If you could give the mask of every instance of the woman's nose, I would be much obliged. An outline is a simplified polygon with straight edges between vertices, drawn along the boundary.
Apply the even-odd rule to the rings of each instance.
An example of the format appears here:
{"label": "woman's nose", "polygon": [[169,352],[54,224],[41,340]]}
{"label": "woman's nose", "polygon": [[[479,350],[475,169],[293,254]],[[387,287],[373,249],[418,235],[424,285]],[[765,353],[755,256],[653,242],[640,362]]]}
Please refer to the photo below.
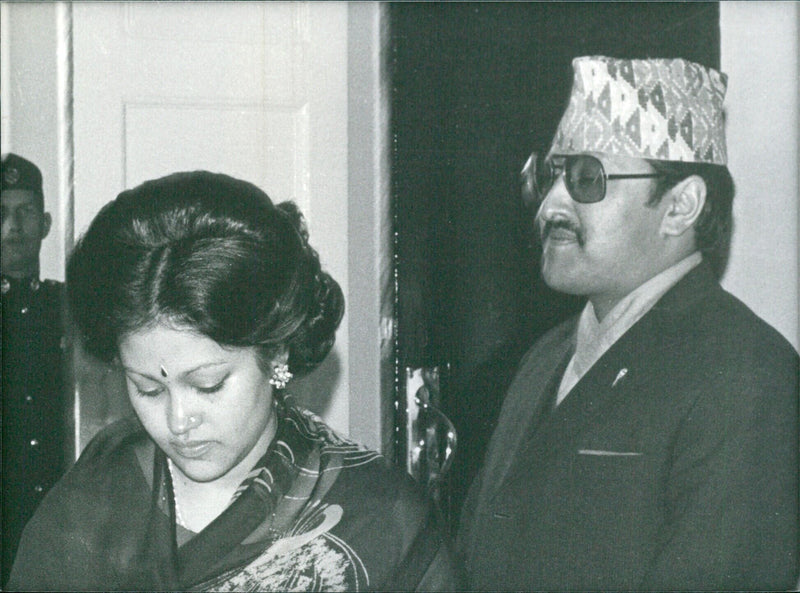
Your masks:
{"label": "woman's nose", "polygon": [[168,426],[171,432],[176,435],[182,435],[202,424],[202,416],[201,412],[193,407],[191,401],[185,397],[179,394],[177,395],[171,395],[168,413]]}

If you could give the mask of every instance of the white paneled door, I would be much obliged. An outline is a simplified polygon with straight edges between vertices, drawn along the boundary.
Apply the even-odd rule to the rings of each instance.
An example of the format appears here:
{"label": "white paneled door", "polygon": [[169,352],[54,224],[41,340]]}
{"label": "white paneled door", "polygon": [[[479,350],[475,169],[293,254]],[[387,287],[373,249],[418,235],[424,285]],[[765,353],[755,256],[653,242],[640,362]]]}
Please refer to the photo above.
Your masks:
{"label": "white paneled door", "polygon": [[[101,206],[121,191],[145,180],[177,171],[203,169],[229,174],[256,183],[276,201],[294,199],[307,216],[312,243],[320,253],[323,265],[347,289],[347,4],[291,2],[91,2],[73,4],[75,188],[75,232],[80,235]],[[321,370],[297,387],[306,402],[339,430],[348,431],[347,320],[338,334],[337,348]],[[92,400],[101,394],[81,393],[82,441],[114,406]],[[323,401],[314,401],[315,393],[334,393]]]}

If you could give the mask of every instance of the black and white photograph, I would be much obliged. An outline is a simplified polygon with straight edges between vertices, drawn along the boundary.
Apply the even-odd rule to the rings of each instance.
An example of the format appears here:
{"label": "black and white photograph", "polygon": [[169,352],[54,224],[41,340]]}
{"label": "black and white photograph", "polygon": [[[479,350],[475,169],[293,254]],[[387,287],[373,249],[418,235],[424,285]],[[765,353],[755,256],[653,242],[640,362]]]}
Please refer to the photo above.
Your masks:
{"label": "black and white photograph", "polygon": [[0,1],[0,163],[2,325],[0,591],[799,591],[800,587],[800,1],[641,1]]}

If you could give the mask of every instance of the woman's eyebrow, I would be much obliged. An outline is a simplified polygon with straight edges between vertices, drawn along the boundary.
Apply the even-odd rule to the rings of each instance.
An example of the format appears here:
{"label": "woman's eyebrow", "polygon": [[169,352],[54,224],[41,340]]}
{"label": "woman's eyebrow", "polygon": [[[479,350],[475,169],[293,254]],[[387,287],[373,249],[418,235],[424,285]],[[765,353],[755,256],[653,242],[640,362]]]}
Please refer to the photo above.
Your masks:
{"label": "woman's eyebrow", "polygon": [[[227,364],[227,361],[221,361],[214,361],[203,363],[181,373],[180,376],[187,377],[195,373],[208,368]],[[134,369],[123,365],[122,368],[126,373],[131,373],[156,382],[161,382],[161,378]]]}
{"label": "woman's eyebrow", "polygon": [[146,379],[158,382],[160,380],[157,378],[152,376],[147,373],[142,372],[123,365],[122,368],[125,374],[133,374]]}
{"label": "woman's eyebrow", "polygon": [[221,366],[227,364],[228,361],[221,360],[219,361],[215,361],[203,363],[184,372],[180,375],[186,377],[191,375],[202,370],[212,367]]}

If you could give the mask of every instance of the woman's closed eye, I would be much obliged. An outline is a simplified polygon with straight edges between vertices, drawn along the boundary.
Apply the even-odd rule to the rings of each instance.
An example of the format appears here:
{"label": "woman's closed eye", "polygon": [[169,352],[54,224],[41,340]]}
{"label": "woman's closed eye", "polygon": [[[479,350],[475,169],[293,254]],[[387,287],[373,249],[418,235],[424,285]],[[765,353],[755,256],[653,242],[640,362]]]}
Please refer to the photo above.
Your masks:
{"label": "woman's closed eye", "polygon": [[139,395],[145,397],[156,397],[161,394],[165,389],[161,386],[157,386],[153,387],[145,388],[133,382],[135,388],[138,394]]}
{"label": "woman's closed eye", "polygon": [[208,385],[195,385],[194,387],[198,392],[206,394],[210,394],[215,393],[221,390],[225,383],[228,377],[223,378],[223,379],[216,383]]}
{"label": "woman's closed eye", "polygon": [[[219,373],[202,373],[202,372],[190,377],[179,378],[175,383],[175,388],[180,389],[190,389],[201,394],[213,394],[218,392],[223,389],[229,377],[229,373],[223,373],[221,377]],[[135,373],[135,376],[127,375],[128,382],[139,396],[151,398],[159,396],[166,391],[167,385],[146,376]]]}

